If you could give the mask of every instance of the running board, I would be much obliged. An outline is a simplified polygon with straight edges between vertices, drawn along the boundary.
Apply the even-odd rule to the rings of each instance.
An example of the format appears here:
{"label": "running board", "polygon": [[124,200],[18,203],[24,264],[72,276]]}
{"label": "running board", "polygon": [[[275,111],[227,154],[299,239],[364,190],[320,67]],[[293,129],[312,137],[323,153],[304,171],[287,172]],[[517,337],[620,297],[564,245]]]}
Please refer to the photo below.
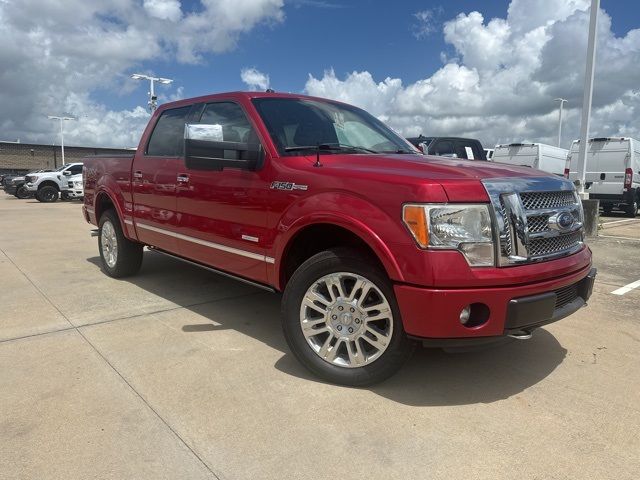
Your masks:
{"label": "running board", "polygon": [[190,260],[180,256],[151,246],[147,246],[148,249],[181,261],[209,271],[238,281],[273,293],[277,292],[273,287],[238,276],[200,263],[195,261]]}

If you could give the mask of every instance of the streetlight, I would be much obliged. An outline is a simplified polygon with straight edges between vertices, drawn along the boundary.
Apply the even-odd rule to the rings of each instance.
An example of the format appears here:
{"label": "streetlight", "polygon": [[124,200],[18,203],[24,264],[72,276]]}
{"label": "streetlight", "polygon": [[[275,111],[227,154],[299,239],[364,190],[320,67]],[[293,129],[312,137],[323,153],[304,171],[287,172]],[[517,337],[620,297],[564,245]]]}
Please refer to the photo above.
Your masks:
{"label": "streetlight", "polygon": [[65,117],[49,115],[48,116],[49,119],[59,120],[60,124],[61,149],[62,155],[62,164],[65,165],[64,143],[63,132],[63,122],[65,121],[76,120],[76,118],[74,117]]}
{"label": "streetlight", "polygon": [[600,0],[591,0],[590,18],[588,42],[585,75],[585,81],[582,112],[580,141],[579,146],[578,164],[577,166],[579,183],[578,188],[578,193],[584,198],[588,198],[588,193],[585,193],[586,165],[588,145],[588,139],[590,123],[590,117],[592,104],[596,49],[596,41],[598,17],[598,13],[600,5]]}
{"label": "streetlight", "polygon": [[563,104],[567,102],[568,102],[568,100],[561,98],[557,98],[553,101],[558,101],[559,103],[559,114],[558,135],[558,147],[562,146],[561,145],[562,126],[563,108]]}
{"label": "streetlight", "polygon": [[174,80],[165,78],[158,77],[154,77],[142,74],[132,74],[130,78],[137,80],[150,80],[150,91],[148,92],[149,98],[148,104],[151,112],[153,113],[157,108],[157,97],[154,90],[154,83],[157,82],[163,84],[170,84]]}

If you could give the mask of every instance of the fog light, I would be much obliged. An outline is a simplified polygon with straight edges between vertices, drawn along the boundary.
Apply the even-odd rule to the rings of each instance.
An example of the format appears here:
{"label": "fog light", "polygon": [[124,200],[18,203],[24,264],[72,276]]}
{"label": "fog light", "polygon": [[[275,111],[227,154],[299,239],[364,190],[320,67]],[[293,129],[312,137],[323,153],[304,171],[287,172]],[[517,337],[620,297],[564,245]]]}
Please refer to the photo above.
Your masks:
{"label": "fog light", "polygon": [[469,320],[471,312],[471,310],[470,306],[465,306],[467,307],[463,308],[460,314],[459,318],[462,325],[466,325]]}

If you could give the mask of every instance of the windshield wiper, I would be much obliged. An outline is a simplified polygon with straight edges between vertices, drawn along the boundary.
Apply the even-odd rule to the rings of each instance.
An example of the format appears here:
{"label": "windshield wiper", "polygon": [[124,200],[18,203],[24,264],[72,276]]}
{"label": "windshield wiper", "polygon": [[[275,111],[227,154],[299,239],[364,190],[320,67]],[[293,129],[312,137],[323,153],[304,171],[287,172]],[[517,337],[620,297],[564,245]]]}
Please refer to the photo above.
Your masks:
{"label": "windshield wiper", "polygon": [[308,146],[295,146],[287,147],[284,149],[286,152],[293,151],[303,151],[307,150],[320,151],[324,150],[327,151],[342,151],[346,150],[353,151],[357,151],[376,154],[381,153],[374,150],[369,149],[364,147],[344,144],[336,143],[321,143],[323,144]]}
{"label": "windshield wiper", "polygon": [[391,151],[384,151],[380,153],[399,154],[413,154],[418,152],[408,151],[410,150],[397,149],[399,150]]}

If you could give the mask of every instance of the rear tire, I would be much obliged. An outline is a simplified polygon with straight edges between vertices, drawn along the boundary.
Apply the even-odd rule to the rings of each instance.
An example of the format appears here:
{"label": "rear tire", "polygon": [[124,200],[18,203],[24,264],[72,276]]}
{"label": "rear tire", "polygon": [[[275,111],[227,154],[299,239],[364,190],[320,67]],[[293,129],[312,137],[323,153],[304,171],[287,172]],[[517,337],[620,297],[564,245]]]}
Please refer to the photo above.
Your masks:
{"label": "rear tire", "polygon": [[43,203],[52,203],[58,201],[58,191],[55,187],[51,186],[44,186],[38,190],[36,196],[37,200]]}
{"label": "rear tire", "polygon": [[628,205],[625,210],[628,216],[632,218],[636,217],[638,213],[638,200],[635,200],[632,204]]}
{"label": "rear tire", "polygon": [[124,236],[119,218],[114,210],[106,210],[100,218],[99,227],[98,242],[102,268],[108,275],[114,278],[119,278],[132,275],[138,272],[141,266],[143,257],[143,245],[139,243],[131,241]]}
{"label": "rear tire", "polygon": [[[294,272],[286,287],[282,301],[282,322],[285,338],[293,354],[310,372],[332,383],[360,387],[380,382],[395,374],[412,353],[414,344],[405,334],[399,310],[391,283],[386,274],[369,258],[352,249],[336,248],[319,253],[307,260]],[[309,306],[308,298],[313,298],[313,305]]]}

